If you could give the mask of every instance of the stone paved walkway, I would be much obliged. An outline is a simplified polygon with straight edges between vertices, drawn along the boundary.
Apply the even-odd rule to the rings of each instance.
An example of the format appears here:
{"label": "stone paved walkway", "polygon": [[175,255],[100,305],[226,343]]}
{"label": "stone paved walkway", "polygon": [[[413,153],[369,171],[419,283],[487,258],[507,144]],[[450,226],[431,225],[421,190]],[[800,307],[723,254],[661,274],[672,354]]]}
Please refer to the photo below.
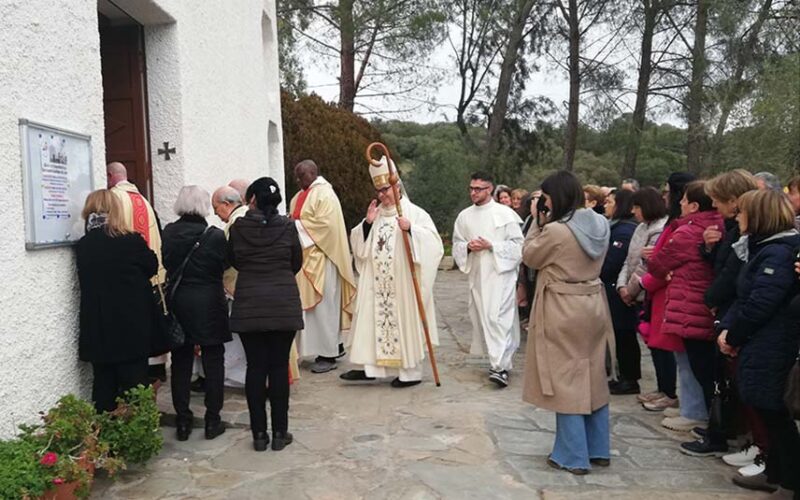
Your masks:
{"label": "stone paved walkway", "polygon": [[[172,427],[163,427],[165,442],[161,455],[146,466],[128,470],[115,481],[98,478],[91,498],[104,499],[397,499],[512,499],[699,498],[755,498],[729,483],[733,470],[716,459],[689,458],[678,452],[678,443],[688,436],[659,427],[660,415],[644,412],[631,395],[612,398],[612,466],[595,469],[584,478],[551,469],[544,463],[553,443],[555,415],[520,401],[524,344],[517,356],[510,386],[502,391],[486,380],[487,363],[467,355],[471,331],[466,311],[466,279],[458,271],[441,271],[436,290],[441,343],[437,353],[443,386],[436,388],[430,379],[415,388],[397,390],[384,383],[347,386],[337,376],[350,367],[342,362],[338,370],[318,376],[304,370],[301,379],[292,387],[290,425],[296,442],[281,452],[253,452],[243,392],[231,390],[227,392],[223,418],[234,425],[222,436],[207,442],[200,426],[186,442],[176,442]],[[172,411],[167,390],[161,389],[158,402],[165,412]],[[653,386],[651,364],[644,360],[646,390]],[[202,416],[202,395],[192,397],[196,415]]]}

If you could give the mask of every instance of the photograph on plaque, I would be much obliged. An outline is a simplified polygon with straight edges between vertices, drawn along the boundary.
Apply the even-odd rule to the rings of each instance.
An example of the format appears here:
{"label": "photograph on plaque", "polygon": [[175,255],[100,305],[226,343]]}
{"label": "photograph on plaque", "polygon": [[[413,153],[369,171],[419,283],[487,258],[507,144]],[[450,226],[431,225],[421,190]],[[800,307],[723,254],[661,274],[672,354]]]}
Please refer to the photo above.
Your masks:
{"label": "photograph on plaque", "polygon": [[93,181],[91,157],[91,140],[90,136],[22,119],[19,123],[21,137],[26,236],[26,248],[31,249],[73,244],[84,235],[84,225],[80,215],[87,195],[93,190]]}

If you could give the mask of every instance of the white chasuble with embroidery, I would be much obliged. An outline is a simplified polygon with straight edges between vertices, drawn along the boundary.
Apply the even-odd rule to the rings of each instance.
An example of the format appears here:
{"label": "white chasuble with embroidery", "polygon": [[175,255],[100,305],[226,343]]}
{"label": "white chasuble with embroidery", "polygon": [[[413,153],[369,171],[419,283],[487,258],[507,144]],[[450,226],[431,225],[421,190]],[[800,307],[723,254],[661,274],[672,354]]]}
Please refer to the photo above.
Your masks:
{"label": "white chasuble with embroidery", "polygon": [[[382,208],[372,225],[366,225],[364,221],[353,228],[350,238],[358,276],[358,291],[351,330],[348,339],[351,363],[397,369],[417,369],[425,358],[427,350],[421,321],[415,297],[411,274],[395,209]],[[403,198],[403,214],[411,223],[409,237],[413,260],[424,303],[432,342],[438,345],[438,334],[433,296],[433,287],[443,250],[441,239],[431,218],[426,212]]]}

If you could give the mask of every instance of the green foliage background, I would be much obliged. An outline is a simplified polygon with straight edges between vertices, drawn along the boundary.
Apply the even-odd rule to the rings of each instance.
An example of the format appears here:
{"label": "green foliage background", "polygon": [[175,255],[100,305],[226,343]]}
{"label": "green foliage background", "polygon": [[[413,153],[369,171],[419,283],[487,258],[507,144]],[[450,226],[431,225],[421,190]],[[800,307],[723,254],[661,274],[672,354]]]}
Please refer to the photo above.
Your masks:
{"label": "green foliage background", "polygon": [[298,189],[293,170],[295,165],[302,160],[311,159],[318,165],[321,175],[332,184],[341,202],[348,229],[362,219],[370,200],[374,198],[374,190],[371,182],[365,157],[365,151],[369,143],[380,140],[380,132],[366,120],[351,113],[326,103],[317,95],[305,96],[296,99],[284,91],[281,97],[287,208],[290,199]]}

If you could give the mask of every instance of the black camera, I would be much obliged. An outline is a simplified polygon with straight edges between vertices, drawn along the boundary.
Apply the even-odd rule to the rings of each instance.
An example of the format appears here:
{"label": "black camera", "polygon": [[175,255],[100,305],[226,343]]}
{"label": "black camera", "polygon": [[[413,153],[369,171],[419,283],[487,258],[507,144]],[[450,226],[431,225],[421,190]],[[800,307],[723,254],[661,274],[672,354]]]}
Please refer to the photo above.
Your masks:
{"label": "black camera", "polygon": [[544,197],[543,196],[538,199],[536,208],[538,213],[548,213],[549,209],[546,205],[546,201]]}

